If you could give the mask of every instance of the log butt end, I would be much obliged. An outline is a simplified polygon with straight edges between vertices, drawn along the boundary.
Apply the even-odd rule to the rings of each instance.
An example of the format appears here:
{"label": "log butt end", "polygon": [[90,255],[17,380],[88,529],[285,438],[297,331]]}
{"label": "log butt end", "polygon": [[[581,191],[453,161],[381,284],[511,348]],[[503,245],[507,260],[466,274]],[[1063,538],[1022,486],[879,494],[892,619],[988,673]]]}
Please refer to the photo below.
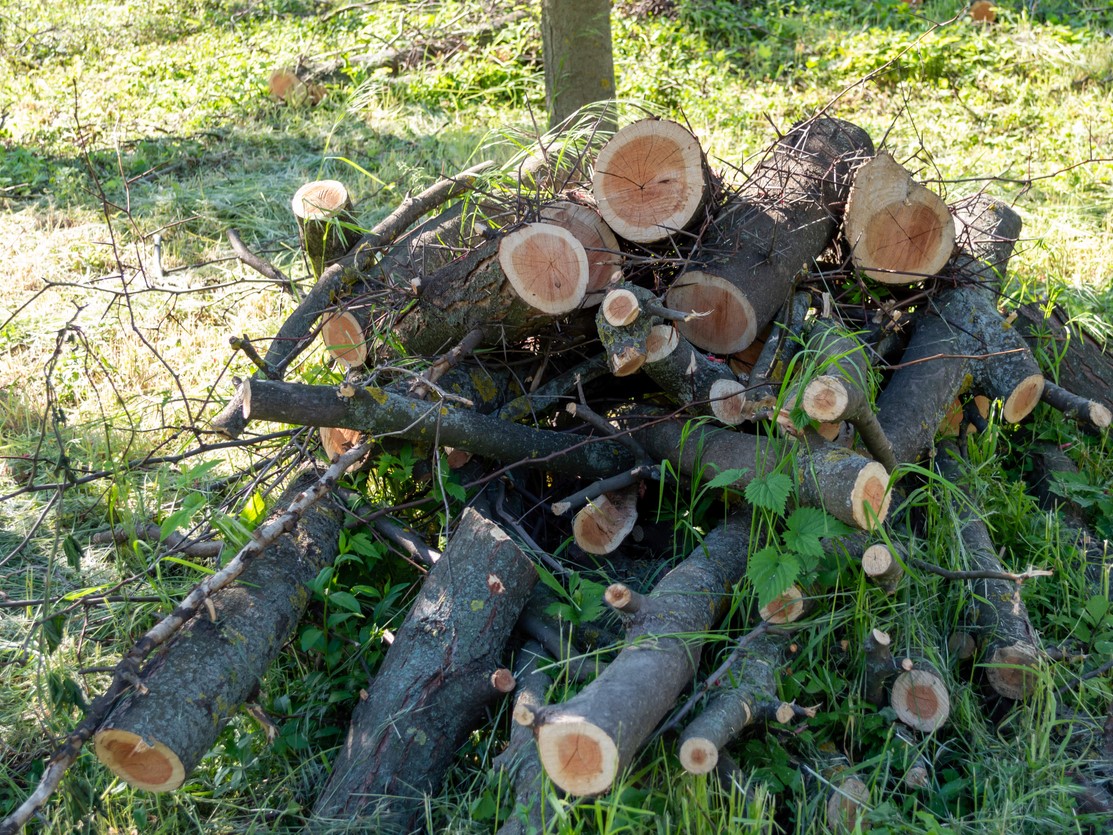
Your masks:
{"label": "log butt end", "polygon": [[999,647],[993,650],[988,661],[991,665],[987,671],[987,677],[993,690],[1004,697],[1016,700],[1022,700],[1034,692],[1037,682],[1035,670],[1039,663],[1039,655],[1036,649],[1030,644],[1019,642],[1011,645]]}
{"label": "log butt end", "polygon": [[1095,427],[1102,430],[1108,428],[1113,421],[1113,412],[1108,408],[1102,404],[1096,401],[1091,401],[1088,415],[1091,422]]}
{"label": "log butt end", "polygon": [[830,423],[841,420],[849,404],[849,394],[843,381],[833,376],[825,375],[812,380],[805,388],[801,402],[802,408],[809,417],[820,422]]}
{"label": "log butt end", "polygon": [[177,789],[184,783],[186,775],[184,766],[179,757],[162,742],[149,743],[140,735],[120,729],[112,728],[97,732],[95,736],[95,753],[103,764],[132,787],[154,792],[167,792]]}
{"label": "log butt end", "polygon": [[537,749],[542,765],[552,781],[563,790],[575,796],[594,795],[604,792],[612,786],[617,775],[619,764],[618,750],[615,741],[597,725],[578,717],[567,717],[542,725],[536,732]]}
{"label": "log butt end", "polygon": [[719,758],[719,752],[715,745],[708,739],[697,737],[693,737],[684,741],[680,748],[679,755],[680,762],[687,772],[698,775],[711,772],[717,765]]}
{"label": "log butt end", "polygon": [[775,624],[782,624],[794,622],[803,616],[805,608],[803,594],[796,585],[790,585],[787,589],[765,606],[759,610],[759,614],[763,621]]}
{"label": "log butt end", "polygon": [[746,387],[736,380],[724,378],[716,381],[711,385],[709,395],[711,410],[716,419],[727,425],[736,425],[742,422],[746,416]]}
{"label": "log butt end", "polygon": [[1018,423],[1028,416],[1040,401],[1045,384],[1045,378],[1040,374],[1034,374],[1025,378],[1014,388],[1005,401],[1002,411],[1002,418],[1009,423]]}
{"label": "log butt end", "polygon": [[646,341],[646,363],[652,363],[657,362],[669,356],[679,346],[679,338],[676,328],[667,324],[659,324],[652,327]]}
{"label": "log butt end", "polygon": [[891,500],[891,491],[888,486],[889,474],[883,465],[875,461],[870,461],[859,471],[851,492],[852,513],[855,524],[863,530],[871,530],[880,525],[887,516]]}
{"label": "log butt end", "polygon": [[566,314],[577,308],[584,301],[588,285],[589,267],[586,252],[579,240],[566,228],[548,223],[527,223],[502,239],[499,248],[499,262],[514,292],[529,306],[544,313],[556,316]]}
{"label": "log butt end", "polygon": [[333,357],[351,367],[358,367],[364,364],[368,355],[366,340],[359,320],[350,312],[342,311],[328,314],[322,319],[321,332],[322,342]]}
{"label": "log butt end", "polygon": [[678,323],[678,329],[692,344],[705,351],[724,356],[745,350],[756,339],[758,326],[753,305],[745,295],[728,281],[711,273],[694,270],[683,274],[671,286],[666,296],[666,304],[671,309],[684,312],[708,314],[690,321]]}
{"label": "log butt end", "polygon": [[949,694],[943,681],[936,673],[925,669],[914,669],[899,674],[894,682],[891,694],[891,704],[900,720],[910,727],[923,732],[932,732],[942,726],[949,716],[950,706]]}

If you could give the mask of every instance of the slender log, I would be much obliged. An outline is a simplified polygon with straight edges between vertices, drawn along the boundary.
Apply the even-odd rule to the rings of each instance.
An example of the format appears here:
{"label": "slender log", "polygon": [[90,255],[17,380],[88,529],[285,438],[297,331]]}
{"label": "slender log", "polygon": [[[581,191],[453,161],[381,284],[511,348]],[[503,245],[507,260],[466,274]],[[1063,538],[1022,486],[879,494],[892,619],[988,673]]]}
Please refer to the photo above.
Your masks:
{"label": "slender log", "polygon": [[[342,514],[330,504],[319,504],[304,513],[297,528],[285,534],[246,566],[238,583],[224,587],[209,597],[211,605],[192,617],[169,643],[147,662],[131,692],[120,701],[100,725],[94,737],[96,755],[106,767],[134,787],[161,793],[179,788],[216,740],[223,726],[257,688],[264,673],[294,631],[311,596],[307,585],[336,557]],[[278,501],[285,507],[314,483],[316,476],[309,470],[296,477]]]}
{"label": "slender log", "polygon": [[794,584],[787,588],[765,606],[760,608],[759,615],[764,622],[778,624],[792,623],[798,620],[805,614],[806,602],[803,593],[799,587]]}
{"label": "slender log", "polygon": [[675,122],[659,119],[646,119],[624,127],[610,139],[597,155],[592,182],[592,190],[603,218],[618,236],[632,242],[646,244],[667,240],[702,219],[704,206],[711,192],[706,162],[698,141],[688,130]]}
{"label": "slender log", "polygon": [[1070,393],[1113,410],[1113,355],[1105,343],[1097,339],[1076,322],[1062,308],[1045,304],[1025,304],[1017,308],[1016,326],[1032,349],[1042,358],[1045,367],[1054,368],[1055,381]]}
{"label": "slender log", "polygon": [[695,551],[658,583],[627,628],[627,645],[599,677],[566,703],[552,705],[538,712],[534,725],[541,762],[552,781],[573,795],[594,795],[607,790],[694,676],[701,650],[699,641],[680,636],[696,635],[713,626],[724,613],[731,586],[740,580],[745,570],[749,520],[735,517],[714,530]]}
{"label": "slender log", "polygon": [[856,266],[874,280],[887,284],[903,284],[919,282],[934,275],[945,266],[953,252],[955,240],[955,223],[942,199],[924,186],[913,181],[910,174],[886,152],[880,152],[876,157],[857,168],[849,194],[845,217],[845,235],[852,248],[852,257]]}
{"label": "slender log", "polygon": [[881,706],[885,701],[885,692],[890,682],[901,670],[894,660],[891,651],[891,639],[887,632],[874,628],[867,636],[864,643],[865,671],[865,698],[870,704]]}
{"label": "slender log", "polygon": [[798,497],[803,504],[822,507],[841,521],[868,531],[885,520],[891,499],[888,474],[882,466],[843,448],[826,445],[793,448],[790,443],[708,426],[699,426],[686,433],[680,421],[658,420],[643,426],[646,411],[632,412],[622,417],[654,459],[670,461],[683,475],[709,480],[724,470],[736,470],[740,474],[732,486],[740,489],[755,478],[773,471],[783,456],[791,455],[794,473],[798,482]]}
{"label": "slender log", "polygon": [[1113,420],[1113,412],[1100,402],[1084,398],[1071,392],[1052,382],[1047,382],[1042,393],[1042,401],[1058,410],[1068,417],[1087,422],[1096,429],[1101,430],[1108,428]]}
{"label": "slender log", "polygon": [[[1029,619],[1026,607],[1020,597],[1020,584],[1005,579],[974,579],[972,586],[978,628],[982,633],[983,660],[986,664],[986,675],[991,687],[1002,696],[1015,700],[1024,699],[1034,691],[1038,679],[1032,668],[1038,667],[1042,656],[1039,639]],[[974,569],[989,572],[1004,572],[985,522],[966,506],[958,508],[962,522],[961,537],[967,558]],[[937,466],[942,475],[952,481],[957,481],[962,473],[955,459],[945,452],[937,457]]]}
{"label": "slender log", "polygon": [[309,265],[315,278],[319,278],[326,266],[345,254],[355,245],[359,235],[354,230],[356,221],[352,213],[352,201],[344,184],[335,180],[319,180],[306,183],[297,190],[291,201],[293,213],[298,225],[299,237]]}
{"label": "slender log", "polygon": [[1020,336],[1006,324],[996,309],[994,295],[998,274],[1003,274],[1021,228],[1020,217],[1008,207],[987,198],[956,206],[956,217],[965,221],[960,254],[948,265],[949,274],[966,283],[941,292],[930,310],[921,315],[901,363],[877,401],[878,419],[899,462],[916,461],[929,447],[957,395],[971,384],[988,396],[1004,398],[1003,418],[1011,423],[1023,419],[1038,403],[1044,379]]}
{"label": "slender log", "polygon": [[[493,761],[495,769],[504,773],[513,781],[515,808],[513,814],[498,831],[496,835],[523,835],[543,831],[543,771],[530,725],[514,721],[507,746]],[[552,684],[550,676],[541,669],[548,661],[541,646],[528,640],[518,653],[515,677],[517,683],[512,716],[533,717],[545,704],[546,696]]]}
{"label": "slender log", "polygon": [[744,350],[777,313],[791,294],[796,277],[808,261],[817,257],[833,238],[854,167],[874,152],[868,134],[850,123],[826,117],[799,124],[777,143],[768,159],[761,163],[741,193],[722,210],[692,257],[698,266],[679,275],[666,296],[669,308],[684,311],[710,312],[707,317],[680,324],[681,333],[697,347],[722,356]]}
{"label": "slender log", "polygon": [[198,559],[213,559],[219,556],[225,544],[220,541],[190,540],[175,531],[164,537],[160,525],[151,523],[138,526],[133,530],[121,525],[108,530],[94,533],[91,538],[92,544],[128,544],[135,540],[158,544],[164,553],[179,553]]}
{"label": "slender log", "polygon": [[339,753],[330,778],[313,809],[315,819],[374,817],[380,826],[411,826],[425,792],[436,792],[458,746],[474,728],[498,693],[489,682],[509,635],[527,601],[538,576],[532,562],[495,523],[469,507],[440,560],[434,566],[368,691],[373,695],[356,706],[346,743]]}
{"label": "slender log", "polygon": [[551,430],[536,429],[508,422],[467,409],[413,399],[378,387],[316,386],[252,379],[244,385],[246,395],[243,407],[246,419],[282,422],[308,426],[336,426],[363,431],[373,435],[391,434],[404,439],[464,449],[478,455],[505,462],[524,461],[545,465],[554,471],[589,478],[603,478],[634,467],[634,456],[619,442],[608,439],[593,439],[589,442]]}
{"label": "slender log", "polygon": [[[653,296],[650,290],[633,285],[628,285],[612,291],[600,306],[596,316],[596,328],[607,355],[612,374],[618,377],[630,376],[640,370],[647,361],[649,351],[648,341],[652,328],[658,323],[654,317],[642,315],[641,304]],[[623,310],[631,297],[634,301],[635,310]],[[612,319],[624,321],[617,326]]]}
{"label": "slender log", "polygon": [[897,546],[884,543],[873,543],[861,553],[861,561],[863,572],[870,580],[890,595],[895,593],[904,575],[904,571],[894,551]]}
{"label": "slender log", "polygon": [[679,760],[687,772],[695,774],[705,774],[716,768],[722,749],[749,727],[759,722],[781,721],[779,711],[783,704],[777,694],[776,674],[791,638],[785,635],[766,632],[753,640],[731,659],[731,664],[719,679],[730,682],[720,690],[713,692],[705,708],[681,733],[679,741]]}

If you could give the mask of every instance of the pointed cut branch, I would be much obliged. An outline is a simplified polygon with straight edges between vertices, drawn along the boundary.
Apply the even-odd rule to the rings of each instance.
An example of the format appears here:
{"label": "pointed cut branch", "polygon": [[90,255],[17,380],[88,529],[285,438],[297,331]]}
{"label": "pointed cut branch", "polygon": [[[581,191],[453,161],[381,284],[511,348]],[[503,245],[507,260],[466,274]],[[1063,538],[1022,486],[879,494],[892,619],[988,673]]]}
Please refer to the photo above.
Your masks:
{"label": "pointed cut branch", "polygon": [[534,725],[541,761],[550,778],[562,789],[574,795],[591,795],[606,791],[688,684],[698,664],[701,647],[697,640],[680,637],[699,634],[714,625],[724,612],[729,590],[745,571],[749,521],[741,518],[730,520],[707,536],[702,545],[658,583],[632,620],[627,632],[627,645],[599,677],[566,703],[552,705],[538,712]]}
{"label": "pointed cut branch", "polygon": [[851,246],[855,265],[873,279],[886,284],[916,283],[934,275],[943,268],[952,255],[955,241],[955,223],[946,205],[938,195],[912,180],[911,175],[885,151],[857,169],[849,195],[845,219],[845,235]]}
{"label": "pointed cut branch", "polygon": [[603,218],[616,234],[629,241],[646,244],[665,240],[691,225],[699,218],[710,191],[705,161],[697,139],[684,127],[668,120],[646,119],[623,128],[604,146],[597,157],[592,183],[592,190]]}
{"label": "pointed cut branch", "polygon": [[385,829],[399,826],[407,832],[420,809],[423,792],[436,791],[459,745],[473,729],[498,693],[491,683],[491,673],[538,577],[534,565],[495,523],[469,508],[440,560],[435,564],[369,689],[371,696],[356,705],[346,742],[339,755],[330,778],[313,809],[317,819],[375,817]]}
{"label": "pointed cut branch", "polygon": [[768,159],[761,163],[740,195],[727,204],[703,238],[693,257],[698,266],[681,274],[667,291],[667,306],[678,311],[711,312],[707,317],[680,324],[681,333],[699,348],[721,356],[744,350],[773,319],[791,293],[795,278],[808,261],[817,257],[833,238],[855,165],[874,153],[869,136],[858,127],[836,119],[823,118],[799,124],[776,145]]}

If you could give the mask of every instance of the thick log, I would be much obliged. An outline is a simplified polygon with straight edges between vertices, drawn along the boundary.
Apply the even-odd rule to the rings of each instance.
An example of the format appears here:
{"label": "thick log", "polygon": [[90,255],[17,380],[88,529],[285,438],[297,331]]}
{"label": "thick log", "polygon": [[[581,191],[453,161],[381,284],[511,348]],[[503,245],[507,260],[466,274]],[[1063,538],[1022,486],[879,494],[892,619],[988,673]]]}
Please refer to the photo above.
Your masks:
{"label": "thick log", "polygon": [[419,300],[396,322],[395,335],[411,354],[437,354],[459,341],[467,333],[477,328],[483,330],[485,344],[512,343],[538,334],[562,316],[577,308],[584,301],[588,278],[588,260],[583,246],[567,229],[548,223],[527,224],[500,238],[490,240],[437,271],[423,283]]}
{"label": "thick log", "polygon": [[583,246],[588,262],[588,278],[584,305],[589,306],[599,303],[607,289],[621,282],[623,258],[616,235],[605,222],[587,194],[575,191],[564,199],[555,201],[542,207],[539,214],[541,220],[567,229]]}
{"label": "thick log", "polygon": [[467,509],[442,556],[427,576],[421,591],[370,686],[370,697],[356,705],[346,742],[339,753],[330,778],[314,808],[314,818],[371,818],[381,827],[411,826],[425,793],[437,791],[459,745],[481,720],[485,708],[498,697],[490,676],[498,667],[502,651],[538,577],[533,564],[497,525],[474,510]]}
{"label": "thick log", "polygon": [[935,275],[950,260],[955,244],[955,223],[942,199],[924,186],[913,181],[909,172],[886,152],[880,152],[876,157],[860,166],[855,174],[845,213],[845,235],[852,248],[852,257],[856,266],[874,280],[888,284],[916,283]]}
{"label": "thick log", "polygon": [[[1038,678],[1034,670],[1039,664],[1042,656],[1039,639],[1031,623],[1025,606],[1020,596],[1020,584],[1005,579],[978,579],[972,581],[973,603],[977,616],[976,625],[979,630],[987,678],[994,691],[1007,698],[1017,700],[1025,698],[1034,691]],[[960,514],[962,543],[971,568],[981,571],[1004,572],[985,522],[964,503],[955,510]],[[962,469],[946,449],[937,459],[937,466],[942,475],[952,481],[959,481]]]}
{"label": "thick log", "polygon": [[752,640],[733,657],[730,664],[719,678],[727,682],[722,689],[713,692],[703,710],[682,732],[679,739],[679,760],[687,772],[695,774],[709,773],[717,766],[721,750],[751,725],[772,720],[782,721],[784,703],[778,698],[776,674],[791,638],[787,636],[766,632]]}
{"label": "thick log", "polygon": [[948,265],[948,275],[964,283],[941,292],[929,310],[922,311],[901,363],[877,401],[878,418],[898,462],[915,462],[928,449],[956,397],[971,385],[988,397],[1004,399],[1003,418],[1015,423],[1027,416],[1038,402],[1043,385],[1043,376],[1020,336],[997,312],[995,291],[999,275],[1003,274],[1021,228],[1020,217],[1006,205],[984,198],[956,206],[956,217],[963,219],[966,232],[960,241],[962,252]]}
{"label": "thick log", "polygon": [[698,141],[688,130],[675,122],[659,119],[646,119],[627,126],[618,131],[600,151],[596,159],[592,183],[592,190],[600,212],[607,223],[618,236],[635,243],[648,244],[670,239],[703,218],[705,203],[710,195],[709,175],[703,153]]}
{"label": "thick log", "polygon": [[292,210],[298,225],[299,237],[309,265],[314,277],[318,279],[325,267],[348,252],[355,244],[360,236],[355,230],[355,219],[351,212],[352,202],[344,183],[334,180],[317,180],[302,185],[292,197]]}
{"label": "thick log", "polygon": [[640,421],[632,414],[623,417],[623,422],[631,424],[636,438],[654,459],[670,461],[677,470],[688,477],[710,480],[724,470],[738,470],[739,476],[731,486],[739,490],[754,479],[773,471],[784,456],[790,455],[798,486],[798,498],[804,504],[822,507],[841,521],[868,531],[885,520],[890,502],[889,475],[882,465],[843,448],[824,444],[793,446],[795,442],[785,442],[708,426],[698,426],[685,434],[684,423],[660,419],[643,426],[646,413],[642,411]]}
{"label": "thick log", "polygon": [[933,732],[947,722],[950,710],[950,697],[944,681],[937,672],[919,662],[914,669],[900,672],[894,680],[890,696],[890,704],[900,720],[910,727],[925,733]]}
{"label": "thick log", "polygon": [[[305,513],[297,527],[248,563],[237,584],[224,587],[209,598],[213,607],[201,610],[144,667],[137,686],[111,711],[94,736],[97,757],[111,770],[132,786],[158,792],[179,788],[217,738],[222,727],[257,688],[266,669],[291,636],[309,600],[308,584],[336,557],[342,514],[332,505],[321,502]],[[285,507],[317,479],[311,472],[297,476],[278,502]]]}
{"label": "thick log", "polygon": [[698,640],[679,636],[697,635],[713,626],[725,612],[732,586],[742,578],[745,570],[750,520],[737,517],[716,528],[690,556],[667,574],[657,585],[629,623],[626,646],[599,677],[566,703],[552,705],[538,712],[534,724],[540,758],[547,774],[560,788],[574,795],[596,794],[608,790],[685,687],[689,685],[698,665],[701,648]]}
{"label": "thick log", "polygon": [[668,307],[678,310],[710,313],[706,317],[680,324],[681,333],[699,348],[722,356],[741,351],[751,344],[761,329],[771,322],[791,293],[798,272],[825,249],[834,235],[855,166],[874,153],[869,136],[858,127],[836,119],[823,118],[799,124],[777,143],[768,159],[760,164],[739,196],[729,202],[703,237],[693,259],[698,266],[681,274],[667,292]]}
{"label": "thick log", "polygon": [[604,478],[634,467],[634,457],[622,443],[608,439],[596,439],[588,443],[579,438],[551,430],[537,429],[500,420],[466,408],[417,400],[378,387],[316,386],[261,380],[245,381],[244,419],[272,421],[308,426],[330,426],[361,430],[372,435],[392,434],[403,439],[463,449],[478,455],[505,462],[526,461],[544,465],[553,471],[588,478]]}

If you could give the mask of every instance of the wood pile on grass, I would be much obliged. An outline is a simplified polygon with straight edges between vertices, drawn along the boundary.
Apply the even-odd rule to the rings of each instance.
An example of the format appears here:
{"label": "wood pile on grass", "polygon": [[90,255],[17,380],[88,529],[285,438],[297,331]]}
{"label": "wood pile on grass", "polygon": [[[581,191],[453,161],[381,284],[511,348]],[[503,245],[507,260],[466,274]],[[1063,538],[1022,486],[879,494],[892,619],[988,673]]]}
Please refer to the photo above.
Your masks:
{"label": "wood pile on grass", "polygon": [[[939,571],[970,587],[978,608],[970,629],[989,689],[1003,700],[1030,697],[1048,657],[1019,597],[1020,582],[1040,573],[1006,571],[975,498],[958,501],[960,569],[942,569],[914,555],[925,521],[901,502],[928,469],[961,483],[962,445],[936,438],[985,426],[976,396],[1005,424],[1023,422],[1041,400],[1098,433],[1108,428],[1110,365],[1102,353],[1073,342],[1059,386],[1049,383],[1033,352],[1030,334],[1049,325],[1036,310],[1003,313],[1002,284],[1022,226],[1015,211],[986,193],[946,204],[853,124],[817,117],[780,136],[740,185],[723,181],[687,127],[650,118],[623,127],[594,154],[546,149],[514,172],[514,187],[495,190],[481,166],[414,196],[371,232],[353,233],[354,215],[341,183],[307,184],[293,201],[308,262],[319,281],[260,356],[242,340],[258,367],[213,425],[232,438],[257,421],[319,427],[329,457],[374,460],[374,444],[411,443],[432,460],[447,460],[475,489],[440,555],[410,531],[382,529],[429,571],[419,594],[360,704],[313,813],[320,822],[366,818],[403,830],[413,826],[426,794],[436,793],[458,747],[499,699],[513,698],[516,727],[500,763],[513,770],[521,815],[503,829],[519,833],[537,822],[542,772],[564,793],[587,796],[609,791],[649,739],[676,732],[680,763],[693,774],[739,772],[729,746],[756,727],[809,721],[815,710],[779,699],[778,671],[799,648],[795,632],[832,592],[818,582],[758,585],[752,612],[736,592],[767,543],[753,540],[771,506],[760,488],[791,479],[794,506],[816,509],[805,549],[852,558],[883,595],[897,593],[909,571]],[[294,629],[307,601],[306,579],[333,557],[341,519],[328,511],[307,510],[279,546],[252,557],[253,582],[216,588],[146,664],[94,728],[97,756],[130,784],[160,792],[179,787]],[[587,649],[554,618],[538,583],[538,564],[553,578],[627,548],[662,562],[661,578],[645,589],[615,582],[605,596],[625,632],[602,662],[586,665],[572,658]],[[860,652],[866,701],[891,707],[909,733],[932,734],[947,723],[951,700],[938,646],[894,659],[890,634],[871,628]],[[673,560],[674,537],[647,522],[664,483],[705,484],[730,498],[693,549]],[[319,338],[347,373],[339,385],[313,385],[283,380],[294,359]],[[861,781],[835,767],[828,813],[834,828],[857,818],[868,799]],[[700,658],[717,629],[745,634],[710,676]],[[574,697],[545,704],[552,676],[584,682]]]}

